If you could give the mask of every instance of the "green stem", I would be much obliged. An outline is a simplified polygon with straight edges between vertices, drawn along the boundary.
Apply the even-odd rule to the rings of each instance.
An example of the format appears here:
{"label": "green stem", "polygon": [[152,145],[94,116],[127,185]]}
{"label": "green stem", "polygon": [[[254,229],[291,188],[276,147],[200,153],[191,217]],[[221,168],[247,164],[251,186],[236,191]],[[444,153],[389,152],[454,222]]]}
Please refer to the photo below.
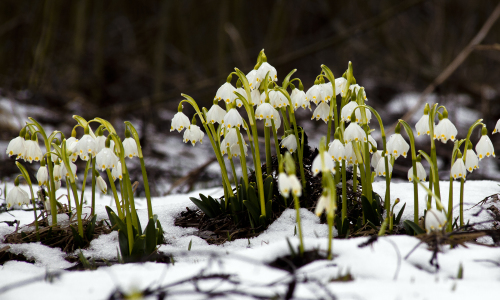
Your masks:
{"label": "green stem", "polygon": [[[85,170],[84,173],[84,178],[82,183],[80,203],[82,205],[83,203],[84,195],[86,184],[87,179],[88,171],[90,167],[92,155],[90,155],[90,157],[86,164]],[[71,172],[72,172],[70,168],[66,171]],[[91,212],[91,215],[93,215],[93,209]]]}
{"label": "green stem", "polygon": [[342,215],[342,221],[343,223],[346,218],[347,214],[347,199],[346,174],[346,164],[345,160],[342,160]]}
{"label": "green stem", "polygon": [[[418,224],[419,214],[418,216],[419,205],[418,196],[417,169],[416,165],[417,159],[415,144],[414,135],[412,130],[408,123],[403,120],[400,119],[398,123],[402,124],[410,140],[411,151],[412,161],[413,175],[414,197],[414,223]],[[425,178],[422,179],[425,180]],[[431,179],[430,182],[432,182]]]}
{"label": "green stem", "polygon": [[[265,125],[264,130],[265,145],[266,153],[266,171],[268,175],[271,175],[272,173],[272,160],[270,142],[270,128],[266,126]],[[280,149],[281,148],[276,148],[276,153],[279,153]]]}
{"label": "green stem", "polygon": [[294,199],[294,203],[296,212],[296,218],[298,230],[300,244],[299,247],[300,256],[303,257],[304,250],[303,237],[301,224],[300,211],[300,205],[298,197],[295,195],[293,195]]}
{"label": "green stem", "polygon": [[67,194],[68,204],[68,208],[70,215],[71,218],[71,202],[70,187],[68,183],[69,180],[66,176],[67,180],[66,178]]}
{"label": "green stem", "polygon": [[[78,199],[77,188],[75,183],[70,181],[69,185],[70,183],[73,192],[73,196],[75,200],[76,210],[77,208],[77,213],[78,231],[80,236],[83,237],[84,235],[83,231],[82,216],[82,203],[78,203]],[[68,184],[68,180],[66,183]]]}
{"label": "green stem", "polygon": [[240,162],[242,167],[243,179],[245,183],[245,186],[248,187],[248,174],[246,162],[246,158],[244,150],[244,141],[242,140],[239,128],[236,128],[237,135],[239,144],[240,152]]}
{"label": "green stem", "polygon": [[113,178],[109,169],[106,169],[107,174],[111,189],[112,190],[115,201],[115,205],[116,205],[119,217],[123,220],[123,214],[119,199],[117,193]]}
{"label": "green stem", "polygon": [[95,214],[95,203],[96,185],[96,179],[94,170],[96,170],[95,167],[95,157],[94,159],[91,155],[90,158],[92,161],[92,201],[91,216],[94,216]]}
{"label": "green stem", "polygon": [[460,195],[460,227],[464,226],[464,214],[463,205],[463,201],[464,179],[462,178],[461,177]]}

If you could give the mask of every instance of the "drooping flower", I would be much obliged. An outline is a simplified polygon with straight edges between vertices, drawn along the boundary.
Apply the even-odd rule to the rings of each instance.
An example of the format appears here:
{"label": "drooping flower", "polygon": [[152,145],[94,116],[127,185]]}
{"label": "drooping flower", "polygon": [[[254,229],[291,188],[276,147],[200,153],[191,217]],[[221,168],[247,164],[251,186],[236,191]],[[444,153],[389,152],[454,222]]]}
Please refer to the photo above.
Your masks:
{"label": "drooping flower", "polygon": [[336,95],[342,94],[341,95],[341,97],[344,97],[346,94],[348,90],[347,84],[347,80],[345,78],[341,77],[335,79],[336,91]]}
{"label": "drooping flower", "polygon": [[135,157],[133,156],[138,157],[138,146],[134,138],[130,137],[126,137],[123,142],[124,154],[126,157],[132,158]]}
{"label": "drooping flower", "polygon": [[[72,153],[70,157],[71,161],[74,162],[76,161],[79,155],[79,153],[76,149],[79,140],[74,137],[69,137],[66,141],[67,150],[71,152]],[[100,152],[98,150],[101,146],[101,141],[102,143],[102,147],[104,147],[104,142],[105,144],[106,137],[102,136],[98,136],[96,139],[96,151]],[[58,158],[58,156],[54,155],[52,155],[52,161],[55,162]],[[111,144],[112,142],[114,147],[114,143],[112,140]]]}
{"label": "drooping flower", "polygon": [[430,135],[429,122],[429,116],[428,114],[424,114],[417,123],[416,122],[415,128],[417,132],[417,136],[424,134]]}
{"label": "drooping flower", "polygon": [[330,110],[330,106],[325,102],[321,102],[316,108],[313,113],[311,120],[315,119],[318,120],[322,120],[326,123],[328,122]]}
{"label": "drooping flower", "polygon": [[58,163],[57,162],[54,166],[53,171],[53,176],[55,181],[58,181],[62,179],[61,172],[61,165]]}
{"label": "drooping flower", "polygon": [[226,105],[234,101],[236,97],[235,93],[233,92],[237,90],[236,89],[231,83],[227,82],[226,82],[218,89],[214,98],[214,100],[221,101],[221,100],[225,101]]}
{"label": "drooping flower", "polygon": [[288,106],[289,104],[287,99],[281,92],[272,90],[273,91],[269,91],[270,104],[275,108],[280,108]]}
{"label": "drooping flower", "polygon": [[251,95],[250,104],[255,106],[256,105],[260,104],[261,95],[258,89],[254,89],[256,90],[252,90]]}
{"label": "drooping flower", "polygon": [[454,141],[457,135],[457,130],[453,123],[446,117],[445,117],[435,126],[434,135],[434,139],[437,139],[444,143],[445,143],[449,140]]}
{"label": "drooping flower", "polygon": [[229,129],[229,128],[236,127],[240,128],[241,125],[243,125],[243,120],[239,112],[234,108],[231,108],[224,117],[223,122],[225,127]]}
{"label": "drooping flower", "polygon": [[54,181],[54,185],[55,189],[56,190],[60,189],[61,185],[61,180],[57,180],[59,181]]}
{"label": "drooping flower", "polygon": [[[236,92],[243,96],[246,100],[246,92],[244,88],[241,87],[236,89]],[[241,99],[236,95],[235,94],[236,105],[239,109],[240,108],[243,106],[243,103]]]}
{"label": "drooping flower", "polygon": [[204,134],[201,130],[199,126],[192,124],[188,127],[184,133],[183,140],[186,143],[191,142],[194,147],[196,143],[198,140],[202,145],[202,140],[204,136]]}
{"label": "drooping flower", "polygon": [[479,168],[478,162],[479,163],[478,157],[474,151],[475,150],[469,149],[468,149],[466,153],[466,158],[465,165],[466,169],[470,172],[474,172],[472,171]]}
{"label": "drooping flower", "polygon": [[275,68],[267,62],[263,62],[259,68],[258,71],[258,75],[261,80],[264,80],[265,77],[268,72],[269,72],[269,76],[268,77],[269,81],[276,81],[278,80],[277,76],[277,72]]}
{"label": "drooping flower", "polygon": [[115,167],[118,162],[118,158],[115,154],[113,150],[110,148],[105,147],[105,148],[100,151],[96,156],[96,168],[100,168],[102,172],[106,169],[110,169],[115,168]]}
{"label": "drooping flower", "polygon": [[372,153],[374,152],[374,149],[377,149],[377,143],[375,139],[370,135],[368,135],[368,142],[370,143],[368,149],[369,147],[369,152]]}
{"label": "drooping flower", "polygon": [[317,105],[323,98],[322,93],[321,87],[318,85],[313,85],[306,93],[306,98],[308,102],[312,102]]}
{"label": "drooping flower", "polygon": [[275,128],[276,130],[280,128],[281,122],[281,118],[279,113],[276,109],[272,108],[274,109],[273,118],[265,119],[265,126],[268,127],[272,127],[272,123],[271,120],[273,120],[275,125]]}
{"label": "drooping flower", "polygon": [[7,194],[6,202],[7,206],[7,210],[8,209],[15,205],[21,206],[24,204],[29,204],[30,202],[29,196],[27,192],[17,185]]}
{"label": "drooping flower", "polygon": [[123,178],[121,162],[119,160],[116,165],[113,169],[112,168],[111,174],[114,182],[117,178],[118,179],[122,180]]}
{"label": "drooping flower", "polygon": [[31,140],[26,140],[25,143],[26,151],[24,157],[25,160],[30,162],[31,163],[34,161],[39,161],[42,157],[43,155],[39,145],[37,141]]}
{"label": "drooping flower", "polygon": [[[360,90],[361,92],[361,86],[358,85],[358,84],[354,84],[350,86],[349,89],[350,90],[354,93],[357,94]],[[363,99],[366,100],[367,100],[366,95],[366,93],[364,89],[363,92]]]}
{"label": "drooping flower", "polygon": [[[69,177],[70,175],[69,171],[66,168],[65,164],[62,164],[61,167],[60,171],[61,173],[61,177],[64,178]],[[77,167],[75,163],[69,162],[70,168],[72,172],[75,177],[76,178],[77,178],[76,174],[77,170]]]}
{"label": "drooping flower", "polygon": [[374,152],[371,159],[371,165],[375,170],[377,167],[378,163],[381,158],[382,160],[382,150],[378,150]]}
{"label": "drooping flower", "polygon": [[214,104],[207,113],[206,118],[207,116],[207,121],[211,123],[212,124],[216,123],[223,124],[223,119],[226,113],[227,112],[218,105],[219,104]]}
{"label": "drooping flower", "polygon": [[299,197],[302,195],[302,186],[300,182],[295,174],[291,174],[293,175],[289,175],[288,178],[291,183],[291,190],[293,195]]}
{"label": "drooping flower", "polygon": [[377,176],[387,176],[387,174],[392,174],[393,167],[389,159],[388,166],[389,172],[386,171],[385,164],[385,159],[384,157],[380,159],[379,158],[377,165],[377,166],[375,169]]}
{"label": "drooping flower", "polygon": [[10,141],[7,148],[6,153],[9,157],[13,155],[16,155],[16,159],[22,158],[22,157],[26,150],[25,141],[24,137],[18,136]]}
{"label": "drooping flower", "polygon": [[259,88],[261,81],[261,80],[258,76],[258,70],[254,70],[256,69],[252,70],[246,75],[249,85],[250,89],[255,90],[256,90]]}
{"label": "drooping flower", "polygon": [[429,233],[432,231],[437,231],[442,230],[447,222],[447,220],[446,216],[443,211],[439,211],[435,208],[431,208],[426,212],[425,219],[425,228],[427,233]]}
{"label": "drooping flower", "polygon": [[392,155],[397,159],[400,155],[402,155],[406,158],[408,151],[410,147],[408,143],[405,140],[400,133],[399,133],[392,134],[387,143],[387,150],[386,154],[390,153]]}
{"label": "drooping flower", "polygon": [[339,139],[333,139],[335,140],[331,142],[329,146],[328,152],[334,161],[338,162],[340,163],[343,159],[345,160],[347,159],[345,151],[345,147]]}
{"label": "drooping flower", "polygon": [[46,187],[48,184],[48,171],[46,166],[44,164],[43,166],[41,165],[37,173],[37,179],[39,186],[45,185]]}
{"label": "drooping flower", "polygon": [[362,115],[361,110],[364,109],[365,111],[366,123],[370,123],[372,115],[370,110],[365,108],[360,108],[355,110],[355,115],[356,119],[355,122],[361,122],[362,118]]}
{"label": "drooping flower", "polygon": [[292,135],[289,135],[283,139],[282,140],[280,144],[281,146],[281,148],[286,148],[290,153],[294,153],[296,151],[297,147],[297,141],[295,135],[291,134]]}
{"label": "drooping flower", "polygon": [[455,180],[461,178],[465,179],[466,175],[466,168],[464,164],[463,159],[461,157],[457,158],[451,169],[451,178],[452,176]]}
{"label": "drooping flower", "polygon": [[500,132],[500,118],[497,122],[495,127],[492,133],[494,134],[498,132]]}
{"label": "drooping flower", "polygon": [[366,142],[367,138],[365,133],[363,129],[356,123],[351,122],[345,130],[344,133],[344,140],[345,144],[352,141],[361,141]]}
{"label": "drooping flower", "polygon": [[490,139],[487,134],[483,134],[479,141],[476,145],[476,150],[479,160],[481,160],[486,157],[492,156],[495,157],[495,154],[493,145]]}
{"label": "drooping flower", "polygon": [[75,150],[79,153],[80,157],[82,160],[86,161],[88,160],[90,155],[94,156],[94,158],[97,153],[96,150],[97,150],[97,146],[94,138],[89,134],[84,134],[84,135],[78,142],[75,148]]}
{"label": "drooping flower", "polygon": [[265,119],[270,119],[274,118],[274,114],[278,111],[277,110],[273,108],[273,106],[269,103],[263,103],[259,105],[255,111],[255,118],[260,120]]}
{"label": "drooping flower", "polygon": [[347,166],[354,165],[358,165],[359,163],[358,159],[355,153],[353,146],[351,142],[349,142],[345,144],[345,150],[346,160]]}
{"label": "drooping flower", "polygon": [[334,200],[331,197],[330,193],[328,189],[324,189],[323,193],[322,194],[318,200],[314,213],[319,217],[323,212],[323,211],[327,214],[336,209],[336,204]]}
{"label": "drooping flower", "polygon": [[321,94],[322,98],[321,101],[326,102],[328,103],[331,99],[333,96],[333,88],[331,83],[329,82],[327,83],[323,83],[319,85],[321,89]]}
{"label": "drooping flower", "polygon": [[293,109],[296,110],[300,107],[304,109],[308,108],[311,110],[310,104],[307,99],[305,92],[300,90],[296,88],[292,89],[291,97]]}
{"label": "drooping flower", "polygon": [[99,189],[102,192],[100,193],[106,194],[107,190],[107,185],[103,178],[100,175],[96,177],[96,184]]}
{"label": "drooping flower", "polygon": [[351,120],[351,117],[353,110],[359,105],[355,102],[357,101],[350,101],[348,104],[344,105],[344,106],[341,111],[341,121],[348,122],[352,121]]}
{"label": "drooping flower", "polygon": [[[236,128],[231,128],[226,132],[225,137],[221,143],[221,145],[226,145],[224,146],[229,147],[235,144],[239,144],[239,140],[237,134]],[[242,134],[240,132],[240,137],[243,143],[245,143],[245,141]]]}
{"label": "drooping flower", "polygon": [[324,168],[322,170],[322,165],[321,156],[322,155],[318,154],[313,161],[311,169],[312,173],[313,171],[313,176],[315,176],[321,171],[331,171],[334,175],[335,173],[335,165],[333,160],[329,154],[325,151],[324,153],[323,151]]}
{"label": "drooping flower", "polygon": [[177,112],[172,119],[170,131],[172,131],[177,130],[179,133],[186,128],[188,128],[191,123],[188,117],[182,112]]}
{"label": "drooping flower", "polygon": [[299,197],[301,196],[302,187],[299,180],[298,179],[295,174],[287,175],[286,173],[282,172],[278,174],[278,188],[283,197],[287,198],[290,196],[290,192],[292,192],[292,195]]}
{"label": "drooping flower", "polygon": [[[416,163],[417,175],[417,181],[421,181],[425,182],[426,181],[426,177],[427,175],[422,163],[417,161]],[[408,179],[411,183],[413,180],[413,166],[409,169],[408,174]]]}

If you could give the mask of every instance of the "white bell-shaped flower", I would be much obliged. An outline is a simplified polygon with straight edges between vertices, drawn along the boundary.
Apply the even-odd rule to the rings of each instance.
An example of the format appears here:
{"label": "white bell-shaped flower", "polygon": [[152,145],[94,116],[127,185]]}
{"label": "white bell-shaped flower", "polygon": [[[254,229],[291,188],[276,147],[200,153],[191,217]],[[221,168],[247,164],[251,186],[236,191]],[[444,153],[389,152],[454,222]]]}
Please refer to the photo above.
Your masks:
{"label": "white bell-shaped flower", "polygon": [[322,120],[326,123],[328,122],[330,110],[330,106],[325,102],[321,102],[316,108],[313,113],[311,120],[315,119],[318,120]]}
{"label": "white bell-shaped flower", "polygon": [[273,118],[267,119],[265,119],[265,126],[268,127],[272,127],[272,123],[271,120],[273,120],[275,125],[275,128],[276,130],[280,128],[281,122],[281,118],[279,113],[276,109],[272,108],[274,109]]}
{"label": "white bell-shaped flower", "polygon": [[374,152],[371,158],[371,166],[375,169],[376,169],[379,161],[382,157],[382,150],[378,150]]}
{"label": "white bell-shaped flower", "polygon": [[355,153],[353,146],[351,142],[349,142],[345,144],[345,150],[346,160],[347,166],[354,165],[358,165],[359,163],[358,159]]}
{"label": "white bell-shaped flower", "polygon": [[[246,92],[244,88],[241,87],[236,89],[236,92],[245,97],[246,100]],[[243,103],[237,95],[235,95],[236,105],[239,109],[240,108],[243,106]]]}
{"label": "white bell-shaped flower", "polygon": [[240,128],[241,125],[243,125],[243,120],[239,112],[234,108],[231,108],[224,117],[223,122],[225,127],[229,129],[229,128],[236,127]]}
{"label": "white bell-shaped flower", "polygon": [[308,108],[311,109],[310,104],[307,99],[305,92],[300,90],[296,88],[292,89],[291,97],[293,109],[296,110],[300,107],[304,109]]}
{"label": "white bell-shaped flower", "polygon": [[492,133],[494,134],[498,132],[500,132],[500,118],[497,122],[495,127]]}
{"label": "white bell-shaped flower", "polygon": [[270,104],[275,108],[280,108],[288,106],[289,104],[287,99],[281,92],[272,90],[273,91],[269,91]]}
{"label": "white bell-shaped flower", "polygon": [[375,139],[370,135],[368,135],[368,141],[370,144],[368,146],[370,154],[371,153],[372,153],[375,151],[373,150],[377,148],[377,143]]}
{"label": "white bell-shaped flower", "polygon": [[291,190],[291,183],[288,179],[288,175],[286,173],[282,172],[281,171],[278,175],[278,189],[280,193],[283,197],[288,198]]}
{"label": "white bell-shaped flower", "polygon": [[419,136],[425,134],[430,135],[429,120],[429,116],[428,114],[424,114],[417,123],[416,122],[415,128],[417,132],[417,136]]}
{"label": "white bell-shaped flower", "polygon": [[263,81],[267,73],[269,72],[268,80],[271,81],[276,81],[278,80],[277,73],[276,69],[267,62],[263,62],[265,63],[262,63],[258,70],[258,77]]}
{"label": "white bell-shaped flower", "polygon": [[281,146],[281,148],[286,148],[290,153],[294,153],[297,149],[297,140],[295,136],[296,135],[290,134],[292,135],[289,135],[283,139],[282,140],[280,144]]}
{"label": "white bell-shaped flower", "polygon": [[31,163],[34,161],[40,161],[43,155],[39,145],[37,141],[29,140],[25,141],[26,151],[24,157],[25,160],[30,162]]}
{"label": "white bell-shaped flower", "polygon": [[96,177],[96,184],[98,188],[101,192],[102,194],[106,194],[107,190],[107,185],[103,178],[100,175]]}
{"label": "white bell-shaped flower", "polygon": [[263,103],[259,105],[255,111],[255,118],[260,120],[265,119],[272,119],[277,112],[277,110],[273,108],[273,106],[269,103]]}
{"label": "white bell-shaped flower", "polygon": [[37,179],[39,186],[44,186],[42,185],[48,186],[48,171],[46,166],[44,165],[45,166],[40,166],[40,167],[37,173]]}
{"label": "white bell-shaped flower", "polygon": [[336,205],[335,200],[331,198],[329,191],[325,190],[322,194],[318,200],[314,213],[319,217],[323,212],[323,211],[327,214],[332,211],[336,209]]}
{"label": "white bell-shaped flower", "polygon": [[[66,140],[66,144],[67,150],[71,152],[70,161],[75,162],[76,161],[79,155],[79,153],[76,148],[79,140],[74,137],[71,137]],[[96,136],[96,150],[98,153],[102,142],[102,147],[104,147],[104,144],[106,137],[102,136],[98,136],[97,138]],[[52,155],[52,161],[54,162],[55,158],[57,161],[58,157],[56,155]]]}
{"label": "white bell-shaped flower", "polygon": [[295,174],[291,174],[293,175],[289,175],[288,178],[291,184],[291,191],[294,196],[300,197],[302,194],[302,186],[299,180]]}
{"label": "white bell-shaped flower", "polygon": [[386,177],[388,173],[389,175],[393,173],[392,172],[393,168],[389,159],[388,164],[388,166],[389,172],[386,171],[385,164],[385,157],[383,157],[378,161],[377,166],[375,169],[377,176],[382,176]]}
{"label": "white bell-shaped flower", "polygon": [[372,115],[370,110],[365,108],[360,108],[355,110],[355,115],[356,119],[355,122],[361,122],[362,118],[361,110],[364,109],[365,111],[366,122],[369,124],[371,120]]}
{"label": "white bell-shaped flower", "polygon": [[[102,135],[98,135],[100,136],[96,136],[95,140],[96,144],[96,152],[99,153],[105,146],[106,136]],[[73,151],[71,150],[70,149],[70,144],[74,144],[72,143],[77,139],[73,137],[69,137],[71,138],[67,139],[66,144],[67,146],[69,151]]]}
{"label": "white bell-shaped flower", "polygon": [[191,143],[194,147],[197,141],[201,143],[202,145],[202,140],[204,136],[204,132],[202,131],[201,130],[199,126],[192,124],[185,130],[183,137],[183,141],[186,143],[191,142]]}
{"label": "white bell-shaped flower", "polygon": [[402,136],[401,134],[397,133],[393,134],[393,136],[392,134],[387,143],[387,150],[386,154],[390,153],[392,155],[397,159],[400,155],[404,156],[406,158],[408,151],[410,147],[409,145]]}
{"label": "white bell-shaped flower", "polygon": [[252,70],[246,75],[249,85],[250,89],[254,90],[258,90],[258,89],[260,86],[261,80],[258,76],[258,70],[254,70],[256,69]]}
{"label": "white bell-shaped flower", "polygon": [[251,91],[251,95],[250,104],[254,106],[260,104],[261,94],[258,89],[256,89]]}
{"label": "white bell-shaped flower", "polygon": [[476,150],[479,160],[481,160],[486,157],[492,156],[495,157],[495,154],[493,145],[488,135],[484,134],[476,145]]}
{"label": "white bell-shaped flower", "polygon": [[445,117],[435,126],[434,133],[434,139],[437,139],[444,143],[445,143],[449,140],[454,141],[457,135],[457,130],[453,123],[447,118]]}
{"label": "white bell-shaped flower", "polygon": [[427,233],[429,233],[433,231],[441,231],[444,227],[447,222],[447,218],[443,211],[440,211],[434,208],[430,208],[432,209],[427,210],[425,217],[425,228]]}
{"label": "white bell-shaped flower", "polygon": [[336,95],[342,94],[341,95],[341,97],[344,97],[346,94],[348,90],[347,84],[347,80],[345,78],[341,77],[335,79],[336,91]]}
{"label": "white bell-shaped flower", "polygon": [[[60,171],[61,173],[61,178],[64,179],[67,177],[71,176],[70,175],[69,171],[66,169],[65,164],[62,164],[61,167]],[[77,170],[77,167],[75,163],[69,162],[70,168],[72,172],[75,177],[76,178],[77,178],[76,174]]]}
{"label": "white bell-shaped flower", "polygon": [[329,103],[328,102],[332,99],[333,95],[333,88],[331,83],[329,82],[327,83],[323,83],[319,85],[321,89],[321,94],[322,98],[321,101]]}
{"label": "white bell-shaped flower", "polygon": [[53,177],[55,181],[58,181],[62,179],[61,166],[60,164],[55,164],[53,170]]}
{"label": "white bell-shaped flower", "polygon": [[61,186],[61,182],[60,180],[58,181],[54,181],[54,184],[55,190],[59,190]]}
{"label": "white bell-shaped flower", "polygon": [[101,171],[114,168],[118,162],[118,158],[115,154],[113,150],[110,148],[105,147],[105,148],[100,151],[96,156],[96,168],[101,169]]}
{"label": "white bell-shaped flower", "polygon": [[225,101],[226,104],[233,102],[235,100],[236,96],[233,92],[237,90],[236,89],[231,83],[227,82],[226,82],[218,89],[214,98],[214,100],[221,101],[221,100]]}
{"label": "white bell-shaped flower", "polygon": [[13,155],[16,155],[16,159],[22,158],[22,157],[26,150],[25,141],[24,137],[18,136],[10,141],[7,148],[6,153],[9,157]]}
{"label": "white bell-shaped flower", "polygon": [[462,178],[465,179],[466,175],[466,168],[463,160],[460,156],[459,158],[457,158],[451,169],[451,177],[455,178],[453,179],[458,179]]}
{"label": "white bell-shaped flower", "polygon": [[117,179],[122,180],[123,178],[122,170],[122,166],[120,161],[118,161],[116,165],[113,169],[112,168],[111,174],[114,182]]}
{"label": "white bell-shaped flower", "polygon": [[[231,153],[233,157],[241,156],[241,150],[238,144],[235,144],[230,147]],[[248,148],[247,144],[244,144],[243,147],[244,156],[247,156],[248,152]]]}
{"label": "white bell-shaped flower", "polygon": [[132,137],[128,137],[126,138],[125,138],[122,144],[123,144],[124,151],[124,155],[129,158],[138,157],[138,147],[136,141]]}
{"label": "white bell-shaped flower", "polygon": [[186,128],[188,128],[191,123],[188,117],[182,112],[177,112],[172,119],[171,125],[170,132],[176,130],[180,133],[180,132]]}
{"label": "white bell-shaped flower", "polygon": [[97,145],[95,139],[89,134],[84,134],[84,135],[78,142],[75,148],[75,149],[79,154],[81,159],[85,161],[87,161],[88,160],[90,155],[94,156],[98,153],[96,152],[97,148]]}
{"label": "white bell-shaped flower", "polygon": [[[239,140],[237,134],[237,132],[235,128],[230,128],[226,133],[225,137],[221,143],[221,145],[225,145],[227,147],[237,144],[239,145]],[[245,143],[245,141],[242,134],[240,132],[240,137],[243,143]]]}
{"label": "white bell-shaped flower", "polygon": [[[417,181],[421,181],[425,182],[426,181],[426,177],[427,175],[422,163],[417,161],[416,163],[417,175]],[[408,179],[411,183],[413,180],[413,175],[414,177],[413,171],[413,167],[411,167],[408,172]]]}
{"label": "white bell-shaped flower", "polygon": [[223,124],[223,119],[226,113],[226,111],[216,104],[214,104],[207,113],[206,118],[207,116],[207,121],[211,123],[211,124],[220,123],[218,124]]}
{"label": "white bell-shaped flower", "polygon": [[344,105],[344,106],[341,111],[341,121],[348,122],[350,122],[352,113],[354,110],[358,105],[356,102],[357,101],[350,101],[348,104]]}
{"label": "white bell-shaped flower", "polygon": [[29,196],[28,193],[18,186],[15,186],[7,195],[6,201],[7,207],[7,209],[9,209],[15,205],[21,206],[24,204],[29,204],[30,202]]}
{"label": "white bell-shaped flower", "polygon": [[356,123],[351,122],[345,130],[344,133],[344,140],[345,144],[352,141],[359,141],[366,142],[367,138],[365,133],[363,129]]}
{"label": "white bell-shaped flower", "polygon": [[480,168],[479,167],[479,162],[478,158],[476,154],[473,149],[468,149],[466,153],[466,157],[465,166],[468,172],[473,172],[473,170]]}
{"label": "white bell-shaped flower", "polygon": [[339,139],[334,139],[329,145],[328,153],[332,158],[335,161],[340,163],[343,159],[345,160],[347,159],[345,151],[345,147]]}
{"label": "white bell-shaped flower", "polygon": [[308,102],[312,102],[317,105],[323,99],[321,87],[318,85],[313,85],[306,93],[306,98]]}
{"label": "white bell-shaped flower", "polygon": [[333,160],[329,154],[325,151],[323,154],[324,166],[323,170],[322,167],[321,156],[322,155],[318,154],[313,161],[311,168],[311,170],[313,174],[313,176],[315,176],[321,171],[329,171],[335,174],[335,165]]}

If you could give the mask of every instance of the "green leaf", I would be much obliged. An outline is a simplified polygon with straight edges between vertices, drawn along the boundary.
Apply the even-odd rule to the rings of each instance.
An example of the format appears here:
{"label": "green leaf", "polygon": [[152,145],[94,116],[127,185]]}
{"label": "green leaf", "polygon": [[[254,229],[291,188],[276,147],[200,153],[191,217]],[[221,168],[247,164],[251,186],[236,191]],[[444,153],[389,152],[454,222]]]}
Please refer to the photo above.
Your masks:
{"label": "green leaf", "polygon": [[260,211],[258,207],[254,204],[251,202],[247,200],[243,200],[243,203],[246,207],[251,215],[252,219],[255,220],[255,223],[259,223],[260,213]]}
{"label": "green leaf", "polygon": [[157,231],[155,227],[155,223],[153,218],[150,218],[145,230],[144,235],[145,233],[145,253],[148,255],[154,252],[156,248],[157,238]]}
{"label": "green leaf", "polygon": [[210,206],[209,206],[202,201],[193,197],[188,198],[200,209],[209,217],[214,219],[215,215]]}
{"label": "green leaf", "polygon": [[395,220],[394,224],[397,224],[395,225],[399,224],[405,208],[406,204],[407,203],[405,203],[402,208],[399,212]]}
{"label": "green leaf", "polygon": [[362,195],[361,197],[362,203],[362,207],[364,215],[367,221],[369,220],[370,221],[376,226],[380,226],[380,221],[377,215],[377,214],[376,210],[375,212],[373,206],[371,205],[366,197],[367,196]]}
{"label": "green leaf", "polygon": [[121,230],[126,232],[127,230],[126,225],[114,212],[109,206],[106,206],[106,210],[110,221],[112,225],[114,230]]}
{"label": "green leaf", "polygon": [[287,89],[291,76],[298,70],[296,69],[295,69],[291,71],[285,78],[282,83],[282,88],[286,90],[286,87]]}
{"label": "green leaf", "polygon": [[412,235],[421,234],[425,233],[425,230],[424,230],[417,224],[409,220],[405,220],[403,223],[403,225],[407,231],[409,231],[408,228],[411,228],[411,232],[414,234]]}
{"label": "green leaf", "polygon": [[266,201],[272,199],[273,197],[273,177],[270,175],[265,179],[264,184],[264,193],[265,199]]}
{"label": "green leaf", "polygon": [[265,216],[261,215],[260,214],[259,220],[259,224],[263,226],[266,226],[267,224],[267,218]]}
{"label": "green leaf", "polygon": [[145,254],[145,235],[136,235],[134,242],[134,245],[132,251],[132,256],[134,256],[134,260],[138,260],[142,258]]}
{"label": "green leaf", "polygon": [[268,201],[267,201],[265,205],[266,215],[269,217],[271,217],[273,212],[272,211],[272,201],[270,200]]}
{"label": "green leaf", "polygon": [[97,215],[94,215],[93,217],[86,228],[85,233],[85,235],[88,241],[90,241],[92,240],[95,228],[96,219]]}
{"label": "green leaf", "polygon": [[260,202],[257,196],[255,189],[255,187],[251,185],[247,190],[248,200],[253,203],[253,204],[259,208],[259,212],[260,210]]}
{"label": "green leaf", "polygon": [[83,238],[79,235],[78,231],[74,226],[70,226],[72,233],[74,241],[74,243],[78,248],[82,248],[85,246],[85,242]]}
{"label": "green leaf", "polygon": [[128,239],[126,231],[121,230],[123,229],[118,229],[119,240],[119,244],[120,250],[122,257],[125,261],[130,257]]}
{"label": "green leaf", "polygon": [[162,228],[161,224],[158,219],[156,222],[157,231],[156,232],[157,236],[157,240],[156,244],[158,245],[165,244],[164,235],[163,237],[164,232]]}

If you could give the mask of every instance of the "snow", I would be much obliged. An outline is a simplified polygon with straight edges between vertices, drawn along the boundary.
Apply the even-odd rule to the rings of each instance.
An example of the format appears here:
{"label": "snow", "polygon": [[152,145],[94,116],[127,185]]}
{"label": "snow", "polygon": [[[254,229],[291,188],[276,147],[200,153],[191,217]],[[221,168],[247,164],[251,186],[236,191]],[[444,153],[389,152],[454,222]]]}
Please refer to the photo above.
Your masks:
{"label": "snow", "polygon": [[[290,254],[287,238],[295,248],[299,239],[294,235],[296,211],[287,210],[259,236],[246,240],[234,240],[221,245],[211,245],[196,235],[196,229],[174,226],[175,217],[187,207],[194,209],[195,205],[188,199],[201,193],[215,197],[224,194],[220,187],[188,193],[152,198],[153,209],[162,224],[168,244],[160,246],[159,250],[174,256],[175,264],[148,263],[105,266],[93,271],[65,271],[74,264],[64,261],[64,252],[37,243],[12,245],[10,251],[24,254],[36,263],[9,261],[0,267],[0,299],[32,299],[35,292],[38,299],[76,299],[106,299],[116,291],[128,294],[146,289],[155,290],[165,287],[169,299],[207,299],[207,291],[227,293],[213,298],[224,299],[255,299],[247,294],[271,297],[277,294],[284,298],[291,281],[297,280],[294,298],[311,299],[330,299],[332,294],[339,299],[496,299],[500,290],[500,251],[496,248],[468,243],[466,248],[443,246],[437,258],[439,269],[430,264],[432,252],[416,238],[408,236],[386,236],[365,247],[358,247],[369,238],[333,239],[334,260],[318,260],[299,269],[293,274],[266,265],[277,258]],[[492,181],[467,181],[465,185],[465,219],[474,222],[490,221],[492,216],[475,204],[489,196],[500,193],[499,183]],[[327,251],[327,227],[310,211],[300,209],[306,250]],[[116,259],[118,243],[117,233],[113,232],[93,240],[89,248],[82,251],[85,256],[110,260]],[[413,185],[409,183],[392,183],[391,188],[391,202],[398,198],[402,201],[396,207],[396,213],[406,203],[403,219],[413,220]],[[0,215],[0,222],[18,220],[21,227],[33,221],[33,211],[14,210]],[[105,206],[114,202],[110,196],[97,196],[96,211],[99,219],[107,218]],[[146,199],[136,199],[136,205],[141,223],[145,226],[147,220]],[[460,184],[456,181],[453,185],[454,216],[458,216],[458,209]],[[441,182],[441,200],[446,209],[448,205],[449,182]],[[426,192],[420,186],[418,211],[421,217],[426,206]],[[2,222],[0,226],[0,238],[16,229]],[[374,182],[374,190],[383,196],[385,192],[385,182]],[[344,282],[331,280],[350,273],[354,281]],[[488,199],[485,209],[493,204],[500,209],[500,203]],[[463,279],[456,279],[461,264],[463,268]],[[215,277],[208,279],[188,280],[202,275]],[[230,281],[219,277],[230,274]],[[90,197],[90,190],[85,191],[86,196]],[[14,185],[7,184],[8,191]],[[191,241],[191,252],[187,248]],[[64,194],[63,188],[57,193]],[[146,299],[156,299],[155,295]],[[90,212],[86,206],[84,212]]]}

